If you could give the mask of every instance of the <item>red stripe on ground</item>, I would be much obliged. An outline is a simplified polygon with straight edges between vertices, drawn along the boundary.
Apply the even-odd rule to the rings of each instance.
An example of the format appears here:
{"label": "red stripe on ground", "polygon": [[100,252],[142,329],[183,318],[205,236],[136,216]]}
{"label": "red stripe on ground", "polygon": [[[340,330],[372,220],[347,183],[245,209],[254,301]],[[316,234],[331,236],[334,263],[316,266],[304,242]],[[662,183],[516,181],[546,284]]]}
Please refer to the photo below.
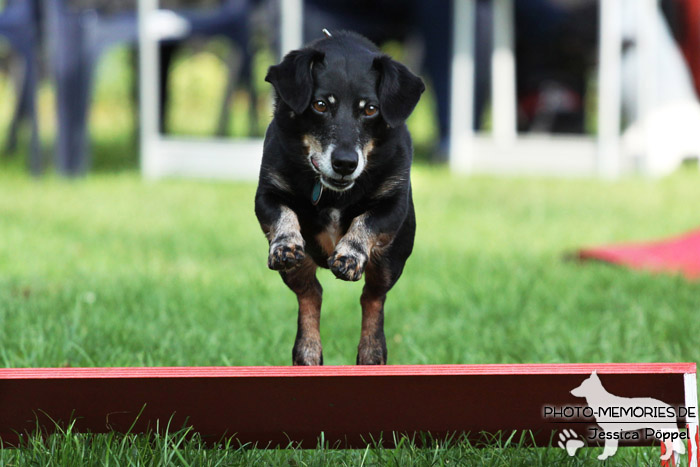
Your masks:
{"label": "red stripe on ground", "polygon": [[700,279],[700,229],[678,237],[649,242],[622,244],[586,248],[579,251],[579,258],[585,260],[597,260],[617,264],[635,269],[659,272],[678,273],[689,279]]}

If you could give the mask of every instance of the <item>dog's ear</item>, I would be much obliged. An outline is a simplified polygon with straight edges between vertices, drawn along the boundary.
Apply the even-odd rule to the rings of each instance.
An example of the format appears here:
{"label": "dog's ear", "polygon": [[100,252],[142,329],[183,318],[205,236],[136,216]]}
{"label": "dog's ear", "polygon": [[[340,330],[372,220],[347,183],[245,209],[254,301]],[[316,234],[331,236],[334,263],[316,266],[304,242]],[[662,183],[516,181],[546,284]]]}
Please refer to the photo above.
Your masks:
{"label": "dog's ear", "polygon": [[425,87],[423,81],[405,66],[393,60],[387,56],[383,55],[374,59],[373,66],[378,72],[380,76],[377,91],[379,101],[380,113],[389,126],[396,127],[407,119],[417,104]]}
{"label": "dog's ear", "polygon": [[283,100],[297,114],[302,114],[311,101],[313,89],[312,67],[314,63],[322,61],[324,56],[322,52],[310,49],[294,50],[287,54],[280,64],[269,67],[265,80],[273,85],[279,98]]}

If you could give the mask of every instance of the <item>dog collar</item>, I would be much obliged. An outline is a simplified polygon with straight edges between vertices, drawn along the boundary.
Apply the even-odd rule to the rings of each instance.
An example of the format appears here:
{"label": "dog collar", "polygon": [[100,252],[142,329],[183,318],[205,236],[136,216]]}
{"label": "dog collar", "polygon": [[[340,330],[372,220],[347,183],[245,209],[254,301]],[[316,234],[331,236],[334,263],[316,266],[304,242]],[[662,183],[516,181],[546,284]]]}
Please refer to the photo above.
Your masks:
{"label": "dog collar", "polygon": [[312,201],[313,205],[317,205],[319,203],[321,196],[323,192],[323,187],[320,181],[321,180],[317,180],[313,187],[312,194]]}

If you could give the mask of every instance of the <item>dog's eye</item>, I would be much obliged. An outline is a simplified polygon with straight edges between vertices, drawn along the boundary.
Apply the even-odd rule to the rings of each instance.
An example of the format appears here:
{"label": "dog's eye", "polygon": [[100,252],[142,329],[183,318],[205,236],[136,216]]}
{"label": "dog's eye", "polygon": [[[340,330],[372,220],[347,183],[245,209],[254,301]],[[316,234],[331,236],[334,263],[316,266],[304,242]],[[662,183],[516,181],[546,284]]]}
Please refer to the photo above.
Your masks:
{"label": "dog's eye", "polygon": [[322,113],[326,112],[328,108],[327,104],[323,101],[322,100],[318,100],[313,103],[312,106],[315,111]]}
{"label": "dog's eye", "polygon": [[379,110],[377,106],[373,105],[368,105],[364,107],[364,114],[369,117],[374,116],[378,111]]}

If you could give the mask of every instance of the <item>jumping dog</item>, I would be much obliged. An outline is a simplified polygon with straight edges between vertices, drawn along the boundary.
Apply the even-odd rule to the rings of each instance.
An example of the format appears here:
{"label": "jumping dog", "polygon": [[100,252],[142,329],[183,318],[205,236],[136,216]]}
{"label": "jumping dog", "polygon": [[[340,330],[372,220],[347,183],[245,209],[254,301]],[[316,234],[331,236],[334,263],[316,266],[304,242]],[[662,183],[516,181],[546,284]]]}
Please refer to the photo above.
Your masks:
{"label": "jumping dog", "polygon": [[269,243],[268,267],[279,272],[284,282],[297,296],[299,308],[297,333],[292,354],[294,365],[323,365],[323,357],[319,328],[322,297],[322,288],[316,277],[317,267],[329,268],[338,279],[357,282],[364,274],[365,283],[361,297],[362,324],[356,364],[387,364],[387,351],[384,333],[384,305],[387,293],[398,280],[412,251],[416,226],[410,178],[412,143],[405,121],[417,104],[424,89],[424,83],[406,67],[384,54],[366,38],[350,32],[325,33],[326,36],[286,55],[280,63],[269,68],[266,79],[275,89],[274,117],[266,132],[259,182],[255,200],[255,212]]}

